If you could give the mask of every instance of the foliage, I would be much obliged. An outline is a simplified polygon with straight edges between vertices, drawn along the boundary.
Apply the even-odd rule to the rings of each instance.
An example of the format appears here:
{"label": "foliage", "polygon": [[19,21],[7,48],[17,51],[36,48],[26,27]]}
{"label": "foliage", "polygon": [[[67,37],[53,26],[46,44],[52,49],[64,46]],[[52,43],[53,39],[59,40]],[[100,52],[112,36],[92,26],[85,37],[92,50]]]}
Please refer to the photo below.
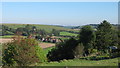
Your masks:
{"label": "foliage", "polygon": [[82,43],[80,43],[75,47],[74,52],[74,54],[75,58],[79,58],[83,56],[84,51],[84,47]]}
{"label": "foliage", "polygon": [[73,38],[70,38],[70,39],[64,42],[57,44],[55,48],[50,51],[47,55],[48,59],[51,61],[57,61],[65,59],[69,59],[78,58],[84,55],[81,54],[83,54],[82,51],[83,53],[83,48],[84,48],[82,44],[78,44],[78,41]]}
{"label": "foliage", "polygon": [[1,28],[2,26],[1,30],[2,29],[1,33],[2,32],[0,35],[4,36],[5,35],[13,35],[15,32],[15,30],[6,26],[2,25]]}
{"label": "foliage", "polygon": [[120,38],[120,25],[117,33],[118,37],[117,41],[118,39],[118,47],[120,50],[120,40],[119,42]]}
{"label": "foliage", "polygon": [[35,46],[36,53],[40,61],[38,62],[40,63],[48,61],[47,60],[46,55],[43,50],[43,49],[39,47],[41,46]]}
{"label": "foliage", "polygon": [[[2,55],[3,53],[3,59],[2,57],[3,61],[2,59],[3,63],[2,61],[3,65],[12,65],[16,63],[15,60],[14,58],[13,60],[13,53],[16,53],[15,48],[13,45],[13,43],[9,43],[2,45],[4,46],[3,51]],[[8,48],[5,48],[6,47]]]}
{"label": "foliage", "polygon": [[109,46],[114,46],[112,44],[114,36],[112,35],[115,34],[111,31],[114,31],[112,29],[112,25],[108,22],[105,20],[97,27],[96,38],[96,46],[98,50],[104,51],[105,54],[106,52],[106,48],[107,50]]}
{"label": "foliage", "polygon": [[43,37],[47,35],[47,32],[43,29],[38,29],[36,32],[37,34],[43,36]]}
{"label": "foliage", "polygon": [[48,52],[52,50],[52,49],[56,47],[51,47],[43,49],[43,53],[47,56]]}
{"label": "foliage", "polygon": [[79,42],[83,43],[83,44],[85,48],[84,48],[86,56],[87,54],[88,56],[89,52],[88,50],[93,48],[93,47],[95,43],[96,38],[95,33],[93,30],[94,29],[90,26],[86,25],[87,26],[83,26],[80,32],[79,38]]}
{"label": "foliage", "polygon": [[30,36],[31,34],[35,34],[37,29],[36,28],[36,27],[28,24],[24,27],[20,27],[16,29],[16,33],[19,32],[23,33],[21,34],[25,36]]}
{"label": "foliage", "polygon": [[39,39],[38,40],[43,38],[39,35],[38,34],[35,38],[35,39]]}
{"label": "foliage", "polygon": [[38,47],[38,44],[34,39],[28,38],[25,39],[21,38],[18,36],[19,37],[15,38],[14,39],[12,42],[4,44],[3,46],[6,46],[2,49],[4,49],[3,52],[3,61],[4,65],[15,65],[13,64],[17,65],[16,64],[19,66],[23,66],[38,62],[43,62],[45,59],[44,55],[42,53],[42,49]]}
{"label": "foliage", "polygon": [[110,56],[106,55],[102,56],[93,56],[80,58],[80,59],[93,60],[101,60],[110,59]]}
{"label": "foliage", "polygon": [[60,35],[60,31],[56,30],[57,29],[52,29],[52,34],[56,35],[54,36],[59,36]]}

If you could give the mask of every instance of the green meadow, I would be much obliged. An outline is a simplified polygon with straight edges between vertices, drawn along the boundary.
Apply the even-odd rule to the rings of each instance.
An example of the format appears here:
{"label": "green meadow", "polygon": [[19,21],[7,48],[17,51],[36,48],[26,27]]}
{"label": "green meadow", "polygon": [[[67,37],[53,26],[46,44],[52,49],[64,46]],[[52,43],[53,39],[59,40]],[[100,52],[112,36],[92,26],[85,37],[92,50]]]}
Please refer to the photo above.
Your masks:
{"label": "green meadow", "polygon": [[[0,38],[11,38],[15,36],[16,35],[6,35],[4,36],[0,36]],[[25,37],[27,36],[22,36]]]}
{"label": "green meadow", "polygon": [[77,36],[78,34],[66,32],[60,32],[60,35],[65,36]]}
{"label": "green meadow", "polygon": [[50,62],[39,64],[37,65],[40,66],[38,65],[43,66],[118,66],[118,58],[116,58],[112,59],[102,60],[97,61],[87,60],[79,59],[67,60],[63,60],[59,62]]}
{"label": "green meadow", "polygon": [[15,36],[13,35],[7,35],[3,36],[0,36],[0,38],[11,38]]}

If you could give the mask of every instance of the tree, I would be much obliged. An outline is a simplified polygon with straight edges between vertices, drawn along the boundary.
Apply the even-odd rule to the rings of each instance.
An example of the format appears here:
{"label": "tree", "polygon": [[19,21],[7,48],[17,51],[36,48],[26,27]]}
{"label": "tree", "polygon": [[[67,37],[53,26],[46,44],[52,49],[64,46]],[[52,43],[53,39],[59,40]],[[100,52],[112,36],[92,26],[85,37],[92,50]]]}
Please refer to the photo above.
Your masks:
{"label": "tree", "polygon": [[113,42],[112,38],[113,40],[113,34],[114,34],[112,29],[112,25],[108,22],[105,20],[99,25],[98,24],[96,35],[96,46],[98,50],[103,51],[106,53],[106,49],[107,50],[109,46],[111,46],[112,41]]}
{"label": "tree", "polygon": [[43,37],[47,35],[47,33],[44,29],[40,29],[39,31],[38,29],[38,34],[39,34]]}
{"label": "tree", "polygon": [[[76,56],[75,51],[77,44],[78,46],[78,41],[76,39],[72,38],[70,38],[70,39],[64,42],[57,44],[55,48],[50,51],[47,55],[47,57],[49,60],[50,61],[57,61],[65,59],[71,59],[75,58],[75,54]],[[77,50],[76,49],[76,51],[77,51]]]}
{"label": "tree", "polygon": [[24,28],[20,27],[21,28],[17,28],[16,31],[17,32],[22,32],[23,33],[24,32]]}
{"label": "tree", "polygon": [[55,29],[52,29],[52,34],[55,34],[53,35],[57,36],[61,33],[57,30]]}
{"label": "tree", "polygon": [[85,53],[87,56],[89,53],[88,49],[92,49],[94,45],[95,41],[96,38],[95,33],[92,27],[88,25],[84,26],[83,26],[80,32],[79,39],[79,41],[81,44],[82,42],[84,47]]}
{"label": "tree", "polygon": [[2,25],[1,28],[2,29],[1,32],[2,32],[1,35],[13,35],[15,31],[15,30],[4,25]]}

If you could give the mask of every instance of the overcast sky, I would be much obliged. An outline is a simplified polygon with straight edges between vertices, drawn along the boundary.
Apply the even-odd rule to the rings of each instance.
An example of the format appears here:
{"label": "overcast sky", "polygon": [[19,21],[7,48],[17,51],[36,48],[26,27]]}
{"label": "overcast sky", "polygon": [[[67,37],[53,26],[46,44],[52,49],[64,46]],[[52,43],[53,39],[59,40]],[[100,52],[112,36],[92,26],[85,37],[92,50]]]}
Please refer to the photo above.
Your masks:
{"label": "overcast sky", "polygon": [[118,22],[118,2],[3,2],[1,7],[0,8],[2,8],[2,22],[0,19],[0,22],[5,23],[13,23],[30,24],[40,24],[57,25],[63,25],[74,26],[90,24],[99,24],[101,21],[106,20],[110,22],[112,24],[117,24]]}

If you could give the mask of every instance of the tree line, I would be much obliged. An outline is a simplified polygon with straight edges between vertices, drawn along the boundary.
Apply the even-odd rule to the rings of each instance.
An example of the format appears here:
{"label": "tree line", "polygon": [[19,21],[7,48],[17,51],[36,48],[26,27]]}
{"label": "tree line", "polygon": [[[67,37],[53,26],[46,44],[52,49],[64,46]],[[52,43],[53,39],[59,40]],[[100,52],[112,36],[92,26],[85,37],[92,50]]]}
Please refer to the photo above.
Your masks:
{"label": "tree line", "polygon": [[2,31],[1,36],[8,35],[13,35],[17,33],[17,32],[21,33],[22,36],[28,36],[32,34],[33,35],[39,36],[42,35],[40,36],[53,35],[58,36],[60,33],[60,31],[55,29],[52,29],[52,31],[48,33],[49,32],[47,32],[43,29],[37,29],[35,26],[28,24],[24,27],[20,27],[16,29],[10,28],[8,26],[2,25]]}

